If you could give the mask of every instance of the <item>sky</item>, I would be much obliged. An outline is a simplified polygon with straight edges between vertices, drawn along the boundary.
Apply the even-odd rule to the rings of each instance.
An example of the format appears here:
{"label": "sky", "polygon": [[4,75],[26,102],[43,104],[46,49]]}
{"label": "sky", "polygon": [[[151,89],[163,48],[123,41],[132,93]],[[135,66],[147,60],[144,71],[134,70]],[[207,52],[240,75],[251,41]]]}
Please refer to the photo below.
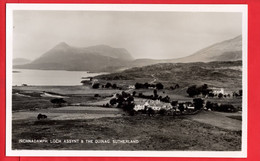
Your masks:
{"label": "sky", "polygon": [[199,50],[215,43],[230,39],[242,34],[242,13],[202,12],[157,12],[137,11],[133,12],[127,11],[14,11],[13,22],[13,58],[26,58],[32,60],[36,59],[59,43],[64,42],[71,46],[78,47],[85,47],[103,44],[118,48],[125,48],[135,58],[168,59],[184,57],[192,54]]}

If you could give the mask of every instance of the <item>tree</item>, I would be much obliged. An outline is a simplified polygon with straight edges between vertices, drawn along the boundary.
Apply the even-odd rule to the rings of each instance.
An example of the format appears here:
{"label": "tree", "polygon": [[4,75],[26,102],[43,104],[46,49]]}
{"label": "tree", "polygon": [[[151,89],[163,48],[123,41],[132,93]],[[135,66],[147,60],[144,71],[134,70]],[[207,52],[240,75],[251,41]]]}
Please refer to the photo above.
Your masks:
{"label": "tree", "polygon": [[241,90],[239,90],[239,96],[242,96],[243,91]]}
{"label": "tree", "polygon": [[177,106],[178,102],[179,101],[172,101],[171,104],[173,106]]}
{"label": "tree", "polygon": [[96,83],[92,85],[92,88],[97,89],[99,88],[100,84],[98,83]]}
{"label": "tree", "polygon": [[143,88],[143,84],[139,83],[136,83],[135,85],[135,89],[139,89]]}
{"label": "tree", "polygon": [[190,97],[194,97],[194,96],[199,94],[199,92],[196,87],[196,85],[194,85],[189,87],[188,87],[187,91],[186,91]]}
{"label": "tree", "polygon": [[214,93],[209,92],[211,93],[208,94],[208,97],[212,97],[213,98],[214,97]]}
{"label": "tree", "polygon": [[127,96],[127,101],[129,104],[133,102],[134,101],[134,97],[133,96],[129,96],[128,98]]}
{"label": "tree", "polygon": [[156,88],[159,90],[164,88],[163,84],[159,82],[159,83],[156,84]]}
{"label": "tree", "polygon": [[160,109],[158,113],[162,116],[165,116],[167,111],[165,110],[167,109]]}
{"label": "tree", "polygon": [[176,84],[175,86],[175,90],[176,89],[180,87],[179,84]]}
{"label": "tree", "polygon": [[147,82],[143,85],[145,89],[148,89],[150,86]]}
{"label": "tree", "polygon": [[129,112],[133,111],[133,109],[135,106],[135,104],[134,103],[130,103],[124,102],[124,105],[122,106],[123,110]]}
{"label": "tree", "polygon": [[109,88],[113,86],[112,85],[110,82],[107,82],[105,86],[105,88]]}
{"label": "tree", "polygon": [[170,97],[168,95],[160,100],[163,102],[169,103],[170,101]]}
{"label": "tree", "polygon": [[125,92],[126,91],[122,91],[121,96],[122,94],[123,98],[126,98],[130,96],[130,94]]}
{"label": "tree", "polygon": [[202,85],[202,89],[208,89],[208,85],[207,84],[203,84],[205,85]]}
{"label": "tree", "polygon": [[222,98],[223,96],[222,92],[221,94],[220,92],[218,95],[218,98]]}
{"label": "tree", "polygon": [[179,109],[181,113],[184,111],[184,104],[183,103],[179,103],[178,109]]}
{"label": "tree", "polygon": [[154,97],[157,98],[158,97],[157,90],[155,88],[153,92],[154,93]]}
{"label": "tree", "polygon": [[208,90],[208,86],[209,85],[205,84],[203,85],[197,89],[199,93],[200,93],[205,96],[209,94],[209,93],[213,91],[209,89]]}
{"label": "tree", "polygon": [[229,104],[222,104],[224,105],[220,105],[218,110],[222,112],[236,112],[237,110],[233,105]]}
{"label": "tree", "polygon": [[202,109],[204,101],[200,98],[195,98],[194,100],[193,98],[193,103],[196,110],[198,110]]}
{"label": "tree", "polygon": [[233,92],[233,97],[238,97],[240,95],[235,92]]}
{"label": "tree", "polygon": [[124,97],[121,95],[120,94],[117,100],[118,106],[117,107],[121,108],[125,101]]}
{"label": "tree", "polygon": [[117,87],[116,83],[115,85],[114,83],[112,86],[113,89],[116,89]]}
{"label": "tree", "polygon": [[207,110],[211,109],[212,111],[213,109],[213,102],[212,104],[209,100],[208,102],[207,100],[206,105]]}
{"label": "tree", "polygon": [[133,91],[132,95],[135,96],[136,95],[136,91]]}
{"label": "tree", "polygon": [[102,97],[98,94],[95,94],[94,97]]}
{"label": "tree", "polygon": [[148,116],[154,116],[155,112],[152,108],[148,108],[147,112]]}
{"label": "tree", "polygon": [[115,105],[117,103],[117,99],[116,98],[112,98],[110,101],[111,106],[112,105]]}

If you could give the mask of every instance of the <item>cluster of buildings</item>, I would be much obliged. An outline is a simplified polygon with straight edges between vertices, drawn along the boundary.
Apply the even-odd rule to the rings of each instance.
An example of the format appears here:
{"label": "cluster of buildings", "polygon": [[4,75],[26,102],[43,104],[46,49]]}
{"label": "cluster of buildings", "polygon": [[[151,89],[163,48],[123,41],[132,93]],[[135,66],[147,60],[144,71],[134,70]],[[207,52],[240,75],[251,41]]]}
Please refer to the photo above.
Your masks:
{"label": "cluster of buildings", "polygon": [[177,106],[172,106],[171,103],[166,103],[162,102],[159,100],[144,100],[137,103],[136,101],[136,104],[134,108],[135,111],[147,110],[149,108],[153,109],[155,111],[160,111],[158,110],[164,109],[168,111],[169,110],[181,111],[179,109],[180,104],[182,104],[184,109],[194,110],[195,108],[191,102],[180,102],[175,105]]}
{"label": "cluster of buildings", "polygon": [[219,94],[223,94],[223,96],[232,97],[233,97],[233,93],[235,93],[229,90],[225,90],[224,88],[219,88],[213,87],[209,89],[213,92],[210,92],[215,95],[213,96],[218,96]]}

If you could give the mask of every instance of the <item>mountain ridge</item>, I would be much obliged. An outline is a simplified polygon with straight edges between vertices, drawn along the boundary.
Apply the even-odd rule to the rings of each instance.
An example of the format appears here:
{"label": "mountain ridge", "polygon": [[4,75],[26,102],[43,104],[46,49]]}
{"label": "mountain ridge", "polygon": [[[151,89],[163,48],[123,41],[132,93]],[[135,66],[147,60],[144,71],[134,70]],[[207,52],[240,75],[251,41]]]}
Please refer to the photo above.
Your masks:
{"label": "mountain ridge", "polygon": [[242,35],[237,36],[237,37],[219,42],[211,45],[200,50],[186,57],[174,59],[151,59],[147,58],[141,59],[134,59],[130,53],[126,49],[122,48],[116,48],[108,46],[103,44],[86,47],[75,47],[71,46],[64,42],[61,42],[43,54],[38,58],[27,64],[21,65],[15,65],[14,67],[18,68],[33,69],[53,70],[57,69],[62,70],[78,70],[82,71],[103,72],[113,72],[121,69],[128,68],[144,66],[160,63],[177,63],[200,62],[225,61],[233,61],[242,60]]}

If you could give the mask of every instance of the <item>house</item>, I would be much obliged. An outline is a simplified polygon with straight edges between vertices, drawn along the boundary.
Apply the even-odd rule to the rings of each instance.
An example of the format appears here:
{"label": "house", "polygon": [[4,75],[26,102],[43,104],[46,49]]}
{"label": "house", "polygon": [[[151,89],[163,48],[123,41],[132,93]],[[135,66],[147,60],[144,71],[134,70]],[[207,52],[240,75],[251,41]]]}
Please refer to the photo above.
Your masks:
{"label": "house", "polygon": [[217,95],[221,93],[224,94],[225,94],[224,88],[218,88],[212,87],[214,88],[211,88],[213,94]]}
{"label": "house", "polygon": [[134,109],[135,111],[144,110],[145,108],[145,106],[143,105],[135,105]]}
{"label": "house", "polygon": [[156,111],[158,111],[162,108],[159,106],[151,106],[152,109]]}
{"label": "house", "polygon": [[129,84],[128,89],[135,89],[135,86],[134,85],[130,85]]}
{"label": "house", "polygon": [[187,109],[190,110],[195,110],[195,107],[193,106],[188,106]]}

